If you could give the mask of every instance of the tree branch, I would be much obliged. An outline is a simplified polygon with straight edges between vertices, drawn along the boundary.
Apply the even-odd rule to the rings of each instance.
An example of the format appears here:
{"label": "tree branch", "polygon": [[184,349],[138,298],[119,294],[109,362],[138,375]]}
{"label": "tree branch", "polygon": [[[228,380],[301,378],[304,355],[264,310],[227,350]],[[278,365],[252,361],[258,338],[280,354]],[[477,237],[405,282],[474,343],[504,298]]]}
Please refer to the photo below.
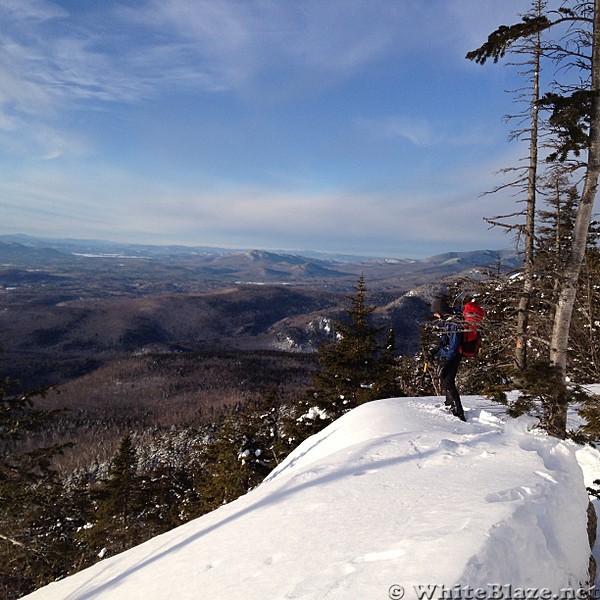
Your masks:
{"label": "tree branch", "polygon": [[518,40],[524,37],[530,36],[550,28],[554,23],[544,16],[538,16],[534,17],[524,16],[522,22],[509,26],[502,25],[488,36],[488,40],[479,48],[473,51],[467,53],[466,58],[482,65],[491,57],[496,64],[504,56],[511,45]]}

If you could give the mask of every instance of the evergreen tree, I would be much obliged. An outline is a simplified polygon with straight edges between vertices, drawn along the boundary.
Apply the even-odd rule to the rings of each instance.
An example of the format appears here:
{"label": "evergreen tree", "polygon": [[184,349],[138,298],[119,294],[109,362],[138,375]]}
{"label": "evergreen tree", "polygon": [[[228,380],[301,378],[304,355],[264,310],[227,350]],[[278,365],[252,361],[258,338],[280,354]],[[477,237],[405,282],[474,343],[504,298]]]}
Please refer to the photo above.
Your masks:
{"label": "evergreen tree", "polygon": [[203,450],[203,469],[198,478],[198,487],[197,492],[201,498],[204,511],[211,511],[222,505],[232,501],[244,494],[252,487],[251,468],[241,460],[241,455],[244,438],[236,413],[232,412],[225,417],[220,427],[215,440],[205,446]]}
{"label": "evergreen tree", "polygon": [[299,441],[318,431],[350,410],[366,402],[391,396],[401,395],[397,378],[397,367],[393,354],[393,332],[388,332],[388,338],[382,341],[382,330],[373,324],[372,316],[377,307],[367,304],[367,289],[362,274],[355,288],[355,293],[349,297],[349,305],[342,318],[335,322],[336,341],[323,343],[319,349],[319,368],[313,376],[313,386],[295,408],[296,427],[292,427],[291,435]]}
{"label": "evergreen tree", "polygon": [[201,499],[204,511],[212,510],[239,497],[255,487],[275,468],[278,463],[292,448],[282,437],[282,410],[277,391],[273,389],[268,393],[255,399],[251,399],[239,406],[226,415],[213,441],[203,448],[202,472],[199,477],[198,492]]}
{"label": "evergreen tree", "polygon": [[394,329],[390,327],[387,332],[387,336],[382,350],[376,364],[376,376],[374,385],[377,390],[377,395],[382,398],[405,396],[406,394],[400,382],[400,378],[399,361],[395,351],[396,343],[396,338]]}
{"label": "evergreen tree", "polygon": [[135,505],[137,504],[137,497],[139,490],[139,481],[136,471],[136,454],[131,435],[127,434],[122,440],[111,465],[108,481],[103,485],[100,494],[101,502],[98,512],[99,518],[118,522],[120,526],[127,528],[131,524]]}
{"label": "evergreen tree", "polygon": [[203,513],[204,511],[198,512],[198,508],[201,504],[200,499],[195,492],[193,472],[189,465],[183,464],[178,466],[162,464],[144,478],[143,492],[147,499],[147,505],[145,510],[148,532],[154,536],[178,526]]}
{"label": "evergreen tree", "polygon": [[537,289],[547,294],[551,292],[552,296],[545,301],[552,305],[556,303],[560,286],[560,277],[566,267],[567,259],[572,240],[573,231],[577,215],[578,193],[576,186],[571,183],[567,173],[560,168],[552,170],[544,181],[542,189],[545,193],[545,208],[541,208],[538,212],[538,220],[539,224],[536,239],[536,270],[538,277]]}
{"label": "evergreen tree", "polygon": [[32,436],[57,415],[57,411],[46,411],[35,408],[33,399],[41,393],[31,393],[16,396],[8,394],[14,383],[5,379],[0,385],[0,441],[3,451],[0,461],[0,595],[4,598],[16,598],[50,581],[57,576],[66,574],[74,557],[75,548],[71,541],[70,532],[58,501],[64,495],[64,488],[53,466],[53,459],[71,444],[42,447],[26,452],[19,451],[19,444],[27,437]]}
{"label": "evergreen tree", "polygon": [[245,403],[240,416],[241,427],[243,435],[241,450],[241,457],[244,463],[248,464],[255,475],[256,481],[255,485],[271,472],[284,457],[289,453],[289,449],[282,437],[282,408],[277,389],[273,388],[265,395],[249,401]]}
{"label": "evergreen tree", "polygon": [[82,535],[82,541],[88,549],[89,555],[102,557],[120,552],[151,537],[151,533],[146,529],[147,517],[145,510],[151,500],[145,493],[145,478],[137,474],[136,454],[131,435],[127,434],[122,440],[110,468],[108,479],[89,491],[97,507],[93,519],[93,526],[86,529]]}
{"label": "evergreen tree", "polygon": [[[529,137],[529,162],[527,174],[527,201],[525,213],[525,223],[522,231],[524,239],[524,251],[523,284],[519,300],[516,326],[517,332],[515,348],[515,361],[517,369],[522,371],[527,367],[529,338],[529,325],[531,305],[535,274],[535,255],[534,251],[535,229],[535,217],[537,198],[538,172],[538,145],[540,122],[539,111],[541,62],[542,50],[541,33],[539,29],[531,38],[526,51],[532,56],[529,62],[531,90],[528,115],[531,124],[526,130]],[[534,0],[534,13],[537,18],[541,17],[546,4],[543,0]]]}
{"label": "evergreen tree", "polygon": [[580,85],[572,85],[572,80],[554,84],[557,92],[548,93],[540,102],[550,111],[549,123],[553,130],[553,137],[557,150],[549,159],[564,162],[570,155],[579,158],[583,152],[586,158],[577,165],[584,169],[583,182],[567,257],[559,284],[550,342],[549,360],[559,381],[553,399],[554,407],[546,412],[552,417],[547,424],[548,431],[559,437],[565,437],[568,394],[566,384],[567,362],[570,330],[578,287],[600,174],[600,1],[565,3],[551,15],[526,16],[516,25],[498,27],[480,48],[468,54],[467,58],[483,64],[490,58],[497,62],[516,43],[526,37],[553,29],[565,23],[569,25],[567,36],[554,45],[553,56],[566,73],[572,67],[581,71]]}
{"label": "evergreen tree", "polygon": [[[536,364],[535,371],[541,361],[550,362],[550,348],[552,329],[560,287],[560,281],[570,246],[577,205],[577,191],[569,180],[568,174],[563,168],[553,168],[543,180],[541,189],[545,197],[545,207],[538,210],[535,250],[535,270],[528,322],[529,331],[527,336],[528,352],[532,363]],[[531,371],[521,382],[517,377],[517,383],[522,386],[524,381],[529,378]]]}
{"label": "evergreen tree", "polygon": [[[537,351],[537,360],[549,360],[551,329],[560,289],[562,274],[565,268],[577,215],[578,191],[561,173],[550,180],[546,188],[552,190],[547,195],[547,210],[540,210],[536,257],[537,274],[535,286],[535,313],[532,317],[536,335],[532,342]],[[569,358],[567,373],[570,379],[582,383],[596,380],[598,372],[598,330],[597,326],[599,306],[598,288],[600,284],[598,268],[598,228],[596,222],[591,222],[589,230],[584,263],[581,269],[577,292],[577,299],[574,309],[570,331]]]}
{"label": "evergreen tree", "polygon": [[587,249],[585,263],[582,268],[579,285],[576,307],[571,328],[571,343],[569,349],[569,372],[570,378],[580,384],[593,383],[600,381],[600,249],[596,246]]}

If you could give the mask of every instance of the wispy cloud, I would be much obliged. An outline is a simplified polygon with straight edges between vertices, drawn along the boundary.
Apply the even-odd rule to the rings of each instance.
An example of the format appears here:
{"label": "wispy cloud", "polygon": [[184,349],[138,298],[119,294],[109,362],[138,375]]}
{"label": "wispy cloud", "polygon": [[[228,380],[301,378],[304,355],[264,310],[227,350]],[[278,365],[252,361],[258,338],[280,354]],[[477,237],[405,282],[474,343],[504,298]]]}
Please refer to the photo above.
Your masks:
{"label": "wispy cloud", "polygon": [[[82,107],[89,109],[112,103],[134,103],[178,89],[241,94],[256,101],[286,100],[319,93],[372,66],[377,59],[413,56],[446,38],[460,36],[459,27],[470,27],[473,21],[454,2],[423,6],[422,1],[365,0],[281,2],[277,0],[149,0],[126,4],[99,3],[85,11],[75,8],[70,12],[56,2],[7,0],[0,4],[0,20],[5,26],[0,34],[0,127],[23,130],[24,134],[42,119],[47,127],[73,127],[73,123],[51,122],[68,111]],[[383,127],[420,145],[429,143],[431,132],[425,122],[391,117]],[[56,154],[55,149],[48,149],[45,155]]]}
{"label": "wispy cloud", "polygon": [[3,65],[2,80],[10,84],[3,87],[2,104],[7,105],[13,103],[15,107],[28,114],[42,114],[66,107],[74,100],[85,100],[96,99],[102,101],[121,99],[129,100],[137,95],[131,91],[138,84],[129,80],[118,68],[119,53],[113,55],[99,48],[98,37],[91,29],[74,26],[69,15],[63,11],[51,12],[44,4],[38,13],[34,14],[30,6],[22,12],[1,4],[0,17],[5,22],[11,22],[9,33],[0,33],[0,45],[2,49]]}
{"label": "wispy cloud", "polygon": [[73,153],[86,144],[80,134],[76,132],[76,122],[68,118],[71,112],[85,106],[88,110],[108,102],[133,100],[140,97],[144,87],[144,82],[128,76],[127,72],[118,68],[119,55],[112,55],[98,48],[98,38],[92,30],[73,26],[69,14],[52,3],[39,1],[19,3],[13,1],[0,3],[0,19],[4,26],[0,33],[0,128],[3,134],[0,139],[6,152],[46,159],[62,155],[67,148]]}
{"label": "wispy cloud", "polygon": [[[73,122],[57,121],[68,111],[84,107],[88,110],[112,103],[138,102],[174,91],[231,92],[265,100],[281,95],[291,97],[329,87],[366,65],[392,44],[399,24],[379,2],[321,2],[283,3],[274,1],[234,0],[205,1],[187,0],[151,0],[118,7],[102,3],[87,12],[75,9],[70,13],[53,2],[9,0],[0,4],[0,20],[5,26],[0,34],[0,127],[21,131],[23,144],[34,126],[43,121],[47,127],[73,127]],[[43,155],[55,154],[58,150],[50,148]]]}
{"label": "wispy cloud", "polygon": [[4,14],[16,22],[22,22],[26,24],[37,21],[42,21],[58,17],[63,17],[67,15],[67,11],[56,4],[56,3],[45,0],[28,0],[26,3],[21,0],[4,0],[1,7]]}
{"label": "wispy cloud", "polygon": [[167,35],[182,56],[194,57],[196,66],[217,89],[224,88],[246,93],[289,88],[299,91],[298,84],[303,84],[306,92],[312,86],[320,89],[329,86],[366,65],[397,42],[401,21],[399,11],[387,2],[372,0],[368,3],[358,0],[325,2],[313,0],[298,2],[221,0],[217,2],[188,0],[153,0],[148,3],[122,12],[123,16],[157,34]]}
{"label": "wispy cloud", "polygon": [[357,126],[376,139],[388,139],[403,138],[418,146],[427,146],[436,142],[436,135],[428,120],[418,117],[394,116],[386,116],[379,118],[360,118],[356,120]]}
{"label": "wispy cloud", "polygon": [[484,127],[476,121],[460,128],[456,122],[447,122],[439,123],[440,119],[435,122],[428,118],[416,116],[398,115],[389,115],[378,117],[362,117],[355,119],[355,125],[363,133],[375,140],[382,141],[404,139],[417,147],[424,148],[435,146],[457,147],[462,146],[487,146],[498,142],[499,135],[506,137],[505,133],[499,134],[498,127]]}

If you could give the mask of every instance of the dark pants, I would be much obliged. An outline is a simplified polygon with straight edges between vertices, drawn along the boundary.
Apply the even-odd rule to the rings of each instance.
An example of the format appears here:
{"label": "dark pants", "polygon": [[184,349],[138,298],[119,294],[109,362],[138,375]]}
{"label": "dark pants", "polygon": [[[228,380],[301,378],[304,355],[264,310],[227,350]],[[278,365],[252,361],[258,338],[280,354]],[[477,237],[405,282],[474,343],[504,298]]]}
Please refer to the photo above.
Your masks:
{"label": "dark pants", "polygon": [[459,355],[454,358],[447,360],[443,365],[440,374],[440,381],[442,390],[446,397],[445,404],[450,407],[454,415],[464,420],[464,412],[459,394],[455,382],[457,373],[461,360],[461,356]]}

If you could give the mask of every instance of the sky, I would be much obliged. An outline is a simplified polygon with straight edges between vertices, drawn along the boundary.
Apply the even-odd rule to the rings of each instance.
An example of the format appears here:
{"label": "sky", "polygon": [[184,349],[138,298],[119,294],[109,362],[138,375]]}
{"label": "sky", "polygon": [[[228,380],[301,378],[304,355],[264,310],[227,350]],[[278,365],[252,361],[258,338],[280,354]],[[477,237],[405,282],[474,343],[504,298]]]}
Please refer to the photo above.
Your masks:
{"label": "sky", "polygon": [[502,118],[515,110],[513,90],[521,85],[515,69],[504,65],[475,65],[464,57],[501,24],[516,22],[531,4],[527,0],[156,0],[0,0],[0,234],[21,233],[38,236],[106,239],[121,242],[340,252],[373,256],[418,257],[449,251],[504,248],[514,243],[501,229],[490,229],[484,219],[515,210],[511,192],[480,196],[503,182],[496,172],[512,165],[525,153],[518,143],[508,143],[510,128]]}
{"label": "sky", "polygon": [[350,412],[301,444],[258,487],[231,503],[123,553],[103,559],[94,566],[31,593],[30,600],[199,600],[229,600],[241,596],[249,600],[378,598],[394,600],[435,599],[584,598],[590,552],[587,531],[588,486],[600,476],[600,455],[598,449],[552,438],[536,428],[537,419],[527,416],[507,420],[504,407],[482,397],[463,397],[468,422],[459,421],[440,406],[440,397],[398,398],[367,403]]}

